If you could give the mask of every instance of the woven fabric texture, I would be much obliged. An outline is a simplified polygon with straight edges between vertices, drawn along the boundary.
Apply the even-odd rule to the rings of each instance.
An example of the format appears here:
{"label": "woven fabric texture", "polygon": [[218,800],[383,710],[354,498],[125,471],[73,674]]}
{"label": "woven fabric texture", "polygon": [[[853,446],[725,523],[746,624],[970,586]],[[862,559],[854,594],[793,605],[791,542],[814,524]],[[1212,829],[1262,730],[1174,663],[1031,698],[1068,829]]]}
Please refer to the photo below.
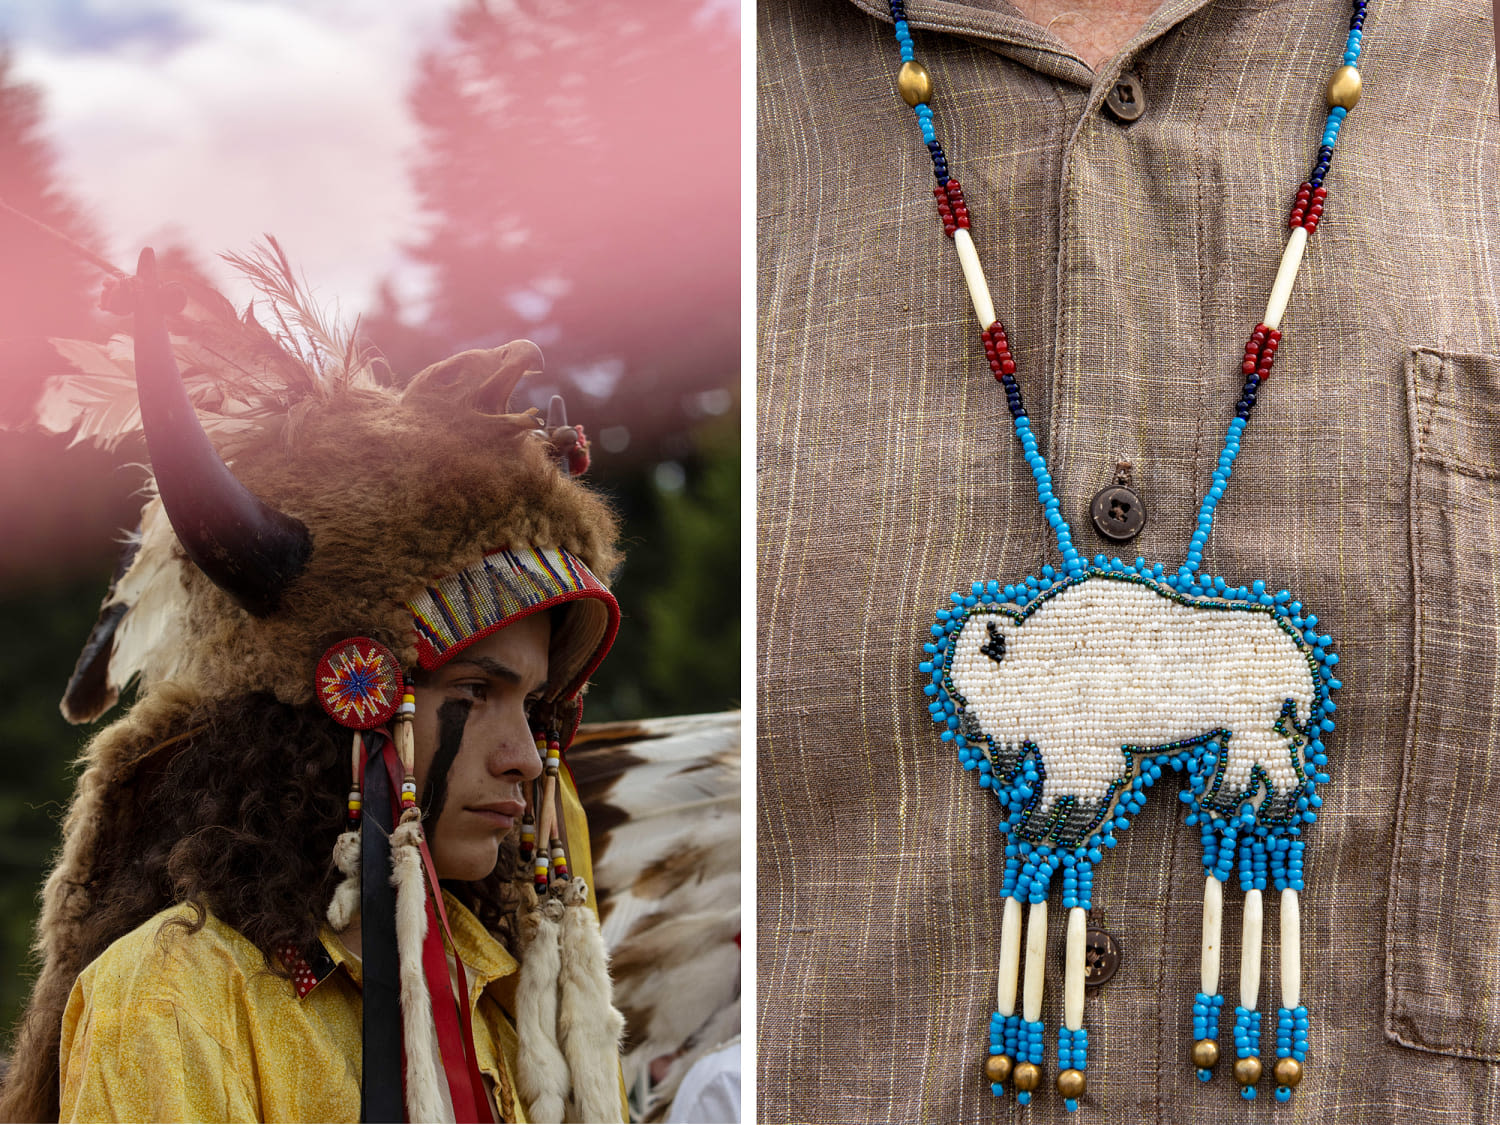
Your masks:
{"label": "woven fabric texture", "polygon": [[[1291,589],[1318,616],[1344,658],[1324,808],[1308,835],[1303,997],[1312,1014],[1306,1077],[1290,1104],[1241,1100],[1227,1069],[1203,1085],[1189,1063],[1202,905],[1201,849],[1167,780],[1095,873],[1094,914],[1124,947],[1119,975],[1088,997],[1089,1068],[1079,1122],[1498,1120],[1500,1116],[1500,535],[1500,120],[1490,0],[1373,0],[1363,45],[1364,94],[1337,143],[1326,213],[1303,263],[1273,375],[1262,391],[1205,553],[1204,572]],[[1064,1121],[1053,1080],[1061,958],[1049,962],[1045,1090],[1027,1111],[994,1099],[982,1074],[1001,920],[1000,810],[928,720],[916,666],[934,611],[977,578],[1013,582],[1059,560],[931,195],[931,168],[914,119],[895,93],[896,43],[876,0],[762,0],[758,17],[759,1111],[763,1122]],[[1312,164],[1350,13],[1343,0],[1170,0],[1098,76],[1002,1],[907,0],[918,56],[934,76],[936,127],[974,215],[973,235],[1019,366],[1018,378],[1079,550],[1180,564],[1241,386],[1240,354],[1271,290],[1293,195]],[[1141,537],[1121,550],[1093,534],[1086,505],[1126,459],[1151,514]],[[1242,894],[1226,893],[1223,1047],[1231,1049]],[[1140,77],[1147,109],[1127,127],[1101,105],[1126,66]],[[1273,1029],[1279,996],[1275,897],[1269,898],[1261,1008]],[[1050,950],[1061,949],[1064,910],[1053,910]]]}

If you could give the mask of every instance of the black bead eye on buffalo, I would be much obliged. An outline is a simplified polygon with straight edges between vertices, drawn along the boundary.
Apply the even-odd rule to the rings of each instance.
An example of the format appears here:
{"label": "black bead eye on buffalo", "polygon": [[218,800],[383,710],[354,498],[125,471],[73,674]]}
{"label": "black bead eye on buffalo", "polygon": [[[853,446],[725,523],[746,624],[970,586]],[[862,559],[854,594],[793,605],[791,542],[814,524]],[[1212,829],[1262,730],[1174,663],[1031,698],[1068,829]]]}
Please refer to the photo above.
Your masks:
{"label": "black bead eye on buffalo", "polygon": [[1005,637],[997,628],[995,622],[989,621],[987,626],[989,641],[980,647],[980,652],[997,663],[1003,660],[1005,653]]}

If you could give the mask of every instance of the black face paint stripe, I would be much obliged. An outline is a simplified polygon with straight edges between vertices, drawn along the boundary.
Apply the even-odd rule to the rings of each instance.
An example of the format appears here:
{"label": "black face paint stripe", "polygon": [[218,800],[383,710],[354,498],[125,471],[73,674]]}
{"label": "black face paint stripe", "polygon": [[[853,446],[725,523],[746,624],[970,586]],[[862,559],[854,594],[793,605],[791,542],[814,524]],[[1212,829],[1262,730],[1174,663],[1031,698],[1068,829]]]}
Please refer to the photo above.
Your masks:
{"label": "black face paint stripe", "polygon": [[440,705],[437,711],[439,727],[438,745],[429,767],[421,803],[423,810],[423,822],[429,839],[435,834],[439,818],[445,805],[448,787],[448,776],[461,745],[473,702],[465,699],[450,699]]}

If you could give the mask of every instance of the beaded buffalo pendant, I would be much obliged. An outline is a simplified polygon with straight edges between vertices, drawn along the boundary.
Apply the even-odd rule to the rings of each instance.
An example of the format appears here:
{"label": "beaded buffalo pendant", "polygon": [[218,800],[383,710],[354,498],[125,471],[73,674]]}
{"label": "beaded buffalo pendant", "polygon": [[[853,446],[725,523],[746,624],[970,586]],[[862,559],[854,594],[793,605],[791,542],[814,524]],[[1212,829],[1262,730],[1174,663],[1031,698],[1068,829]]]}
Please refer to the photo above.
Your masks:
{"label": "beaded buffalo pendant", "polygon": [[[1042,1010],[1047,904],[1055,890],[1069,912],[1056,1085],[1072,1110],[1083,1091],[1089,1039],[1083,1024],[1085,953],[1094,866],[1145,804],[1148,790],[1169,770],[1177,776],[1189,823],[1199,828],[1206,874],[1201,988],[1194,1000],[1192,1060],[1205,1081],[1218,1060],[1220,948],[1223,884],[1236,875],[1245,894],[1240,997],[1235,1012],[1235,1079],[1250,1097],[1261,1074],[1258,1000],[1264,891],[1281,892],[1281,1005],[1278,1010],[1274,1075],[1282,1101],[1301,1078],[1308,1020],[1300,999],[1298,895],[1303,888],[1303,829],[1317,817],[1317,783],[1327,781],[1324,737],[1332,728],[1335,654],[1318,624],[1288,592],[1268,593],[1263,582],[1233,589],[1221,578],[1184,578],[1138,559],[1132,564],[1099,557],[1070,575],[1047,568],[1019,583],[977,582],[938,613],[922,664],[931,714],[967,769],[999,799],[1006,843],[997,1009],[990,1018],[988,1076],[997,1095],[1010,1083],[1024,1104],[1041,1083],[1045,1049]],[[1022,1005],[1016,1003],[1021,968],[1022,903],[1030,905]]]}
{"label": "beaded buffalo pendant", "polygon": [[[1312,615],[1285,590],[1271,595],[1263,581],[1240,587],[1198,573],[1217,504],[1226,490],[1248,421],[1281,345],[1281,326],[1303,256],[1325,210],[1327,175],[1341,128],[1361,94],[1360,57],[1367,0],[1354,0],[1342,62],[1326,85],[1327,117],[1312,174],[1299,186],[1287,217],[1289,232],[1262,319],[1247,341],[1240,364],[1243,387],[1183,562],[1177,569],[1096,556],[1090,565],[1075,547],[1025,409],[1006,330],[998,319],[973,239],[968,204],[937,139],[931,103],[934,82],[916,58],[903,0],[889,0],[901,59],[896,89],[914,112],[933,166],[938,216],[954,247],[976,315],[987,364],[1006,395],[1017,438],[1063,564],[1017,583],[976,582],[937,613],[920,667],[930,714],[961,761],[999,799],[1006,842],[997,1003],[989,1022],[988,1080],[997,1096],[1010,1084],[1024,1105],[1040,1087],[1044,1060],[1043,993],[1048,895],[1059,888],[1068,917],[1056,1087],[1072,1112],[1085,1092],[1088,1043],[1083,1007],[1093,867],[1145,804],[1147,792],[1169,769],[1179,777],[1188,823],[1199,829],[1206,870],[1201,985],[1194,1001],[1192,1063],[1206,1082],[1219,1060],[1220,954],[1224,883],[1236,874],[1244,897],[1240,992],[1234,1014],[1234,1079],[1248,1100],[1262,1075],[1259,1001],[1264,892],[1280,891],[1281,1004],[1277,1011],[1275,1093],[1284,1102],[1302,1078],[1308,1039],[1307,1009],[1301,1004],[1299,895],[1304,885],[1303,832],[1316,818],[1318,784],[1328,781],[1325,739],[1333,729],[1336,654]],[[1022,987],[1022,903],[1029,905]]]}

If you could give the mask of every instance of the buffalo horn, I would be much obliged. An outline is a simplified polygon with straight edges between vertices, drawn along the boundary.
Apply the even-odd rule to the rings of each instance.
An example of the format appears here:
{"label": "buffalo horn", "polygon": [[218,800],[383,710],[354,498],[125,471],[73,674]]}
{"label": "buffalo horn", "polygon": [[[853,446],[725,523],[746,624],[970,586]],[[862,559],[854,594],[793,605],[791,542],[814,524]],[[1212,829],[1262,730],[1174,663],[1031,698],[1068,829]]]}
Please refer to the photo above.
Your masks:
{"label": "buffalo horn", "polygon": [[158,491],[174,531],[188,556],[211,580],[250,613],[263,618],[277,610],[285,587],[303,570],[311,553],[310,534],[303,523],[268,506],[237,480],[211,444],[186,393],[172,350],[162,314],[163,292],[157,283],[153,250],[146,248],[141,252],[134,287],[134,341],[137,384],[143,423]]}

